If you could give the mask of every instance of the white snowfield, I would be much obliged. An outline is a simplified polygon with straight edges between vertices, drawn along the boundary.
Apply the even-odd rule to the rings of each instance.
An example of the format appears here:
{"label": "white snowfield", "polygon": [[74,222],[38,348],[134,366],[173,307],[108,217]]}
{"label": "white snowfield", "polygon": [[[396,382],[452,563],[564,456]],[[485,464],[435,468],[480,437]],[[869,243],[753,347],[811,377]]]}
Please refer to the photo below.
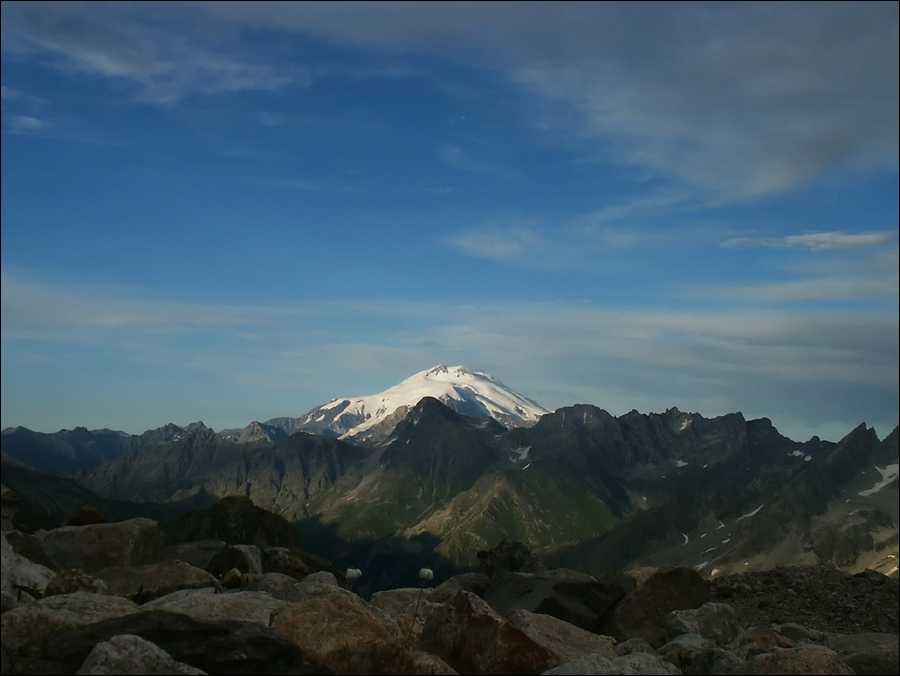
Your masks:
{"label": "white snowfield", "polygon": [[[332,424],[335,428],[344,428],[341,438],[355,437],[378,424],[403,406],[411,410],[425,397],[434,397],[461,414],[472,416],[491,416],[506,426],[527,426],[535,424],[541,416],[549,412],[535,402],[512,390],[496,379],[484,372],[470,370],[465,367],[440,365],[418,373],[381,393],[350,399],[338,399],[320,408],[333,408],[345,402],[350,402],[335,418]],[[357,424],[349,426],[342,423],[353,420],[363,420]]]}
{"label": "white snowfield", "polygon": [[897,479],[900,474],[900,464],[894,463],[882,468],[875,466],[875,468],[883,478],[870,489],[861,491],[857,494],[861,496],[866,497],[874,493],[879,491]]}

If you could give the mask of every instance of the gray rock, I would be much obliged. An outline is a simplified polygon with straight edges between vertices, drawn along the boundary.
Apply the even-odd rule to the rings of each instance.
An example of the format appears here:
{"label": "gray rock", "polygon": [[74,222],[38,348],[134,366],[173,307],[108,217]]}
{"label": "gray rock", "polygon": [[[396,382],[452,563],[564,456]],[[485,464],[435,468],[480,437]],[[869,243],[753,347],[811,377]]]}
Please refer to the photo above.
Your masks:
{"label": "gray rock", "polygon": [[506,573],[514,572],[536,574],[540,575],[547,572],[547,568],[537,555],[524,542],[504,538],[496,547],[490,550],[478,552],[477,557],[482,570],[494,581]]}
{"label": "gray rock", "polygon": [[655,651],[656,655],[682,670],[685,666],[691,664],[703,653],[713,647],[712,643],[694,632],[680,635],[669,641]]}
{"label": "gray rock", "polygon": [[269,627],[272,612],[287,603],[259,592],[209,593],[213,590],[183,590],[149,602],[142,607],[146,610],[157,609],[185,614],[195,619],[204,621],[237,620],[255,622]]}
{"label": "gray rock", "polygon": [[13,605],[17,604],[21,592],[26,593],[30,597],[43,595],[46,588],[56,575],[55,571],[36,563],[16,553],[6,540],[5,534],[0,533],[0,579],[0,588],[9,598]]}
{"label": "gray rock", "polygon": [[220,583],[209,573],[183,561],[168,561],[154,564],[131,566],[113,566],[96,572],[96,576],[104,581],[109,593],[129,598],[138,603],[143,603],[183,589],[218,588]]}
{"label": "gray rock", "polygon": [[13,530],[13,521],[19,500],[17,495],[10,489],[6,485],[0,484],[0,531],[5,532]]}
{"label": "gray rock", "polygon": [[713,674],[721,676],[747,673],[747,663],[732,651],[729,651],[716,647],[701,652],[692,658],[691,662],[683,664],[682,671],[685,675],[706,675]]}
{"label": "gray rock", "polygon": [[262,574],[262,556],[258,547],[251,545],[228,545],[216,553],[204,569],[220,580],[229,571],[236,568],[241,573]]}
{"label": "gray rock", "polygon": [[842,660],[858,674],[887,674],[900,673],[900,637],[896,634],[874,633],[864,633],[852,635],[832,635],[825,640],[825,645],[841,655]]}
{"label": "gray rock", "polygon": [[227,674],[255,673],[260,674],[309,674],[328,673],[324,669],[309,662],[300,649],[273,629],[254,622],[226,620],[212,622],[195,619],[183,614],[153,609],[118,618],[112,619],[57,633],[40,643],[42,653],[40,657],[60,663],[71,673],[77,670],[97,643],[108,641],[116,635],[127,634],[138,636],[155,644],[178,661],[210,673]]}
{"label": "gray rock", "polygon": [[710,600],[709,584],[693,568],[664,566],[657,569],[645,579],[624,599],[615,608],[604,627],[603,633],[611,634],[621,641],[630,638],[643,638],[657,648],[665,642],[666,632],[665,627],[671,611],[698,608]]}
{"label": "gray rock", "polygon": [[789,622],[791,623],[784,623],[777,627],[777,632],[784,637],[797,641],[802,641],[821,642],[828,636],[823,632],[807,628],[797,623]]}
{"label": "gray rock", "polygon": [[75,568],[91,573],[113,566],[135,566],[149,563],[154,560],[158,549],[162,546],[164,538],[155,521],[143,517],[122,522],[63,527],[48,531],[40,531],[36,534],[47,554],[59,570]]}
{"label": "gray rock", "polygon": [[77,569],[72,569],[59,572],[47,586],[44,592],[44,596],[49,596],[61,594],[66,594],[81,591],[99,594],[107,594],[107,589],[106,584],[102,579],[91,576]]}
{"label": "gray rock", "polygon": [[137,636],[125,634],[112,637],[109,641],[98,643],[90,653],[80,669],[75,673],[82,675],[110,676],[151,674],[156,675],[191,675],[206,674],[207,672],[174,660],[170,655],[154,644]]}
{"label": "gray rock", "polygon": [[[289,602],[296,602],[302,600],[305,596],[306,587],[294,578],[280,573],[266,573],[261,575],[245,574],[241,576],[240,586],[243,591],[255,591],[267,593],[274,598]],[[327,573],[314,575],[331,575]],[[330,579],[334,579],[333,574]],[[335,579],[334,584],[338,584]]]}
{"label": "gray rock", "polygon": [[734,644],[739,639],[742,629],[738,623],[736,614],[732,607],[726,604],[718,603],[707,603],[699,608],[673,611],[669,616],[666,625],[666,638],[670,640],[682,634],[696,634],[712,642],[719,647],[728,647]]}
{"label": "gray rock", "polygon": [[653,648],[646,640],[639,638],[632,638],[617,644],[616,647],[617,655],[620,656],[638,652],[650,653],[652,654],[655,652]]}
{"label": "gray rock", "polygon": [[52,596],[29,603],[3,614],[0,623],[5,648],[14,651],[25,650],[24,654],[35,654],[25,649],[27,645],[34,645],[59,632],[105,620],[137,613],[139,609],[135,603],[123,598],[112,596],[105,596],[83,592]]}
{"label": "gray rock", "polygon": [[600,633],[606,616],[635,586],[634,580],[624,575],[614,575],[599,581],[592,579],[574,579],[570,576],[557,577],[552,573],[537,575],[518,573],[506,573],[485,593],[484,598],[499,614],[505,615],[515,608],[553,616],[588,631]]}
{"label": "gray rock", "polygon": [[339,571],[328,561],[299,549],[290,549],[282,547],[268,547],[263,553],[262,566],[265,573],[275,572],[284,574],[300,580],[311,574],[318,572],[327,572],[342,580],[343,574]]}
{"label": "gray rock", "polygon": [[320,585],[305,599],[297,603],[287,604],[273,613],[272,627],[296,645],[311,659],[336,673],[353,674],[414,674],[418,668],[395,622],[384,616],[376,609],[370,607],[355,594],[336,586]]}
{"label": "gray rock", "polygon": [[467,591],[483,597],[491,584],[490,578],[486,575],[482,573],[463,573],[450,578],[434,589],[431,596],[431,600],[437,602],[443,602],[455,597],[456,593],[460,591]]}
{"label": "gray rock", "polygon": [[797,647],[781,649],[755,655],[747,660],[747,673],[764,675],[799,674],[820,674],[847,675],[856,673],[840,657],[837,653],[825,647],[816,645],[806,645]]}
{"label": "gray rock", "polygon": [[215,539],[205,539],[196,541],[165,545],[159,550],[157,555],[159,561],[182,560],[194,566],[205,570],[217,553],[228,546],[223,540]]}
{"label": "gray rock", "polygon": [[589,632],[549,615],[539,614],[519,609],[510,612],[506,618],[511,624],[524,632],[537,643],[556,655],[558,662],[563,663],[585,654],[598,654],[611,658],[618,657],[614,639]]}
{"label": "gray rock", "polygon": [[549,668],[559,663],[556,655],[501,617],[483,600],[471,592],[459,591],[453,600],[434,608],[427,618],[418,644],[419,648],[438,656],[460,673],[473,674],[532,673],[537,670]]}
{"label": "gray rock", "polygon": [[6,540],[16,553],[34,562],[58,572],[59,569],[46,553],[40,540],[36,535],[15,530],[4,532]]}
{"label": "gray rock", "polygon": [[613,660],[599,655],[586,655],[543,672],[543,674],[564,675],[641,675],[646,674],[679,675],[683,673],[673,665],[652,654],[644,653],[634,653],[622,656]]}
{"label": "gray rock", "polygon": [[322,586],[335,587],[339,586],[338,581],[333,573],[326,571],[319,571],[321,572],[312,573],[308,575],[301,580],[299,589],[305,594],[317,587]]}

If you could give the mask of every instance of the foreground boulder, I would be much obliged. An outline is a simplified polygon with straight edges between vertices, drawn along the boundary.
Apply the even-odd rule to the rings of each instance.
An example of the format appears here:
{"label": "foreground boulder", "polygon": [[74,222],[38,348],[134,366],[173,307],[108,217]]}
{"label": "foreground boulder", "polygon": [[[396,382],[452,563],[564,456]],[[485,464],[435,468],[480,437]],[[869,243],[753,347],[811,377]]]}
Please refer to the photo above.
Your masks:
{"label": "foreground boulder", "polygon": [[825,647],[816,645],[805,645],[792,648],[781,649],[759,654],[749,659],[747,663],[748,674],[771,675],[811,674],[836,675],[852,674],[857,673],[844,662],[837,653]]}
{"label": "foreground boulder", "polygon": [[320,674],[329,672],[306,659],[301,650],[276,631],[259,623],[230,620],[211,621],[199,620],[180,613],[151,609],[57,633],[46,640],[31,645],[38,657],[55,663],[60,671],[43,673],[73,673],[77,671],[97,644],[121,635],[133,635],[155,644],[177,661],[212,674]]}
{"label": "foreground boulder", "polygon": [[696,634],[718,646],[725,647],[735,644],[740,637],[742,631],[735,612],[731,606],[721,603],[707,603],[695,609],[673,611],[667,619],[665,631],[667,639],[671,640],[680,635],[687,634]]}
{"label": "foreground boulder", "polygon": [[451,601],[436,608],[428,615],[418,645],[422,649],[438,656],[461,674],[520,674],[537,673],[558,665],[558,656],[497,614],[485,601],[470,592],[460,591]]}
{"label": "foreground boulder", "polygon": [[693,568],[665,566],[655,570],[626,597],[617,606],[604,627],[605,631],[620,640],[631,638],[643,638],[656,648],[665,643],[667,617],[672,611],[698,608],[710,600],[709,584]]}
{"label": "foreground boulder", "polygon": [[157,609],[181,613],[198,620],[208,621],[229,620],[238,620],[257,623],[268,628],[272,613],[287,603],[264,594],[249,592],[240,592],[219,594],[210,588],[198,590],[182,590],[154,600],[144,605],[142,610]]}
{"label": "foreground boulder", "polygon": [[858,674],[889,674],[900,673],[900,635],[870,632],[852,635],[835,635],[825,638],[824,644],[839,654],[844,662]]}
{"label": "foreground boulder", "polygon": [[40,643],[45,639],[62,631],[92,624],[100,621],[138,613],[139,607],[131,601],[120,597],[100,595],[86,592],[76,592],[71,594],[52,596],[23,605],[2,615],[0,626],[2,631],[4,651],[8,650],[25,654],[37,654],[41,652]]}
{"label": "foreground boulder", "polygon": [[23,596],[25,601],[31,600],[44,594],[46,588],[57,574],[53,570],[34,562],[15,552],[4,534],[0,534],[0,584],[2,592],[4,610],[13,608],[19,603]]}
{"label": "foreground boulder", "polygon": [[137,636],[124,634],[112,637],[109,641],[98,643],[91,651],[78,672],[79,675],[114,676],[129,674],[171,674],[176,676],[206,674],[207,672],[174,660],[170,655],[154,644]]}
{"label": "foreground boulder", "polygon": [[499,577],[493,586],[485,593],[484,598],[499,614],[505,615],[515,608],[552,616],[588,631],[601,633],[606,616],[636,585],[633,579],[623,574],[609,576],[600,582],[589,576],[569,571],[552,571],[539,575],[516,573],[507,573]]}
{"label": "foreground boulder", "polygon": [[377,618],[361,599],[353,593],[335,586],[318,585],[304,601],[282,606],[272,614],[271,627],[289,640],[314,662],[324,666],[336,673],[375,674],[418,674],[418,668],[395,623],[391,626],[389,618]]}
{"label": "foreground boulder", "polygon": [[596,654],[613,659],[617,657],[615,642],[612,638],[598,635],[580,628],[550,615],[534,613],[524,610],[518,609],[510,612],[506,617],[508,622],[525,633],[530,638],[553,654],[557,663],[564,663],[586,654]]}
{"label": "foreground boulder", "polygon": [[311,574],[324,571],[332,574],[339,580],[343,580],[344,574],[336,569],[330,561],[310,554],[300,549],[291,549],[284,547],[269,547],[263,552],[262,563],[263,573],[280,573],[301,580]]}
{"label": "foreground boulder", "polygon": [[633,653],[612,659],[599,655],[585,655],[546,671],[543,674],[560,675],[584,675],[588,674],[609,675],[647,675],[651,674],[666,675],[681,675],[682,671],[671,664],[654,655],[646,653]]}
{"label": "foreground boulder", "polygon": [[108,593],[129,598],[138,603],[144,603],[182,589],[219,588],[219,583],[211,574],[182,561],[168,561],[159,563],[136,566],[117,566],[106,568],[96,572],[96,576],[104,581]]}
{"label": "foreground boulder", "polygon": [[59,570],[75,568],[90,573],[114,566],[136,566],[153,562],[157,552],[164,542],[164,537],[156,522],[144,517],[116,523],[106,523],[56,528],[50,531],[40,531],[36,534],[46,553]]}

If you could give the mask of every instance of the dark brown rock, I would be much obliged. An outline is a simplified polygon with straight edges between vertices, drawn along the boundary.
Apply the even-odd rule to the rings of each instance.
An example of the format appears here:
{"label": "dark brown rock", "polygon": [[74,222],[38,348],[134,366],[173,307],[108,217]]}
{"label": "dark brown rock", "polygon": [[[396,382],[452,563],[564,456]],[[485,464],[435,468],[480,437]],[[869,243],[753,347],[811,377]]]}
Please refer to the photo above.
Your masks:
{"label": "dark brown rock", "polygon": [[862,633],[854,635],[832,635],[825,641],[825,645],[839,654],[846,664],[852,668],[857,674],[889,674],[900,673],[900,638],[897,634],[875,633]]}
{"label": "dark brown rock", "polygon": [[344,574],[335,568],[330,561],[310,554],[300,549],[291,549],[280,547],[269,547],[263,553],[262,568],[264,573],[280,573],[301,580],[312,573],[321,572],[328,572],[332,574],[339,580],[343,580]]}
{"label": "dark brown rock", "polygon": [[621,574],[609,576],[600,581],[591,578],[577,579],[570,577],[556,577],[553,570],[543,575],[531,575],[519,573],[508,573],[499,578],[483,597],[499,614],[505,615],[515,608],[553,616],[588,631],[602,633],[606,615],[630,592],[635,588],[635,582],[630,578]]}
{"label": "dark brown rock", "polygon": [[428,616],[418,644],[419,648],[439,656],[459,673],[472,674],[528,674],[539,673],[558,664],[558,656],[497,614],[486,602],[470,592],[460,591],[453,600],[434,609]]}
{"label": "dark brown rock", "polygon": [[99,509],[99,508],[92,504],[86,504],[81,506],[78,510],[62,523],[61,526],[82,526],[96,524],[106,523],[107,519]]}
{"label": "dark brown rock", "polygon": [[176,660],[212,674],[320,674],[329,672],[306,659],[300,649],[276,631],[259,623],[229,620],[215,621],[199,620],[183,614],[153,609],[57,633],[41,644],[42,657],[62,663],[74,673],[84,661],[95,645],[118,635],[126,634],[138,636],[157,645]]}
{"label": "dark brown rock", "polygon": [[247,573],[262,574],[262,558],[260,550],[252,545],[226,545],[213,556],[209,563],[205,566],[205,570],[218,579],[222,578],[225,574],[233,569],[237,569],[241,573]]}
{"label": "dark brown rock", "polygon": [[698,608],[710,600],[709,584],[692,568],[667,566],[659,568],[635,588],[615,609],[606,624],[604,631],[621,640],[632,638],[643,638],[656,648],[665,643],[665,628],[669,613],[676,610]]}
{"label": "dark brown rock", "polygon": [[124,522],[62,527],[37,534],[46,553],[59,570],[75,568],[92,573],[111,566],[133,566],[149,563],[154,560],[157,552],[163,541],[163,536],[155,521],[138,517]]}
{"label": "dark brown rock", "polygon": [[51,581],[44,591],[44,597],[56,595],[73,593],[79,591],[101,594],[105,594],[107,590],[105,582],[101,579],[89,575],[77,569],[72,569],[58,573]]}
{"label": "dark brown rock", "polygon": [[128,598],[140,604],[166,595],[176,591],[187,589],[217,588],[221,585],[211,574],[182,561],[170,561],[161,563],[138,566],[115,566],[100,570],[95,574],[106,583],[107,593]]}
{"label": "dark brown rock", "polygon": [[780,649],[753,656],[747,662],[747,673],[763,675],[842,675],[855,673],[840,657],[837,653],[825,647],[814,645],[806,645],[793,648]]}
{"label": "dark brown rock", "polygon": [[482,570],[493,580],[506,573],[513,572],[539,574],[545,573],[547,569],[545,565],[529,547],[521,541],[504,538],[494,549],[478,552],[477,556]]}
{"label": "dark brown rock", "polygon": [[79,670],[77,674],[118,676],[124,674],[169,674],[179,676],[202,675],[206,672],[176,661],[167,653],[154,644],[137,636],[129,635],[118,635],[105,642],[98,643],[92,650]]}
{"label": "dark brown rock", "polygon": [[338,587],[319,585],[315,591],[302,601],[281,607],[272,614],[271,627],[295,644],[313,661],[337,673],[352,674],[416,674],[418,668],[408,648],[404,645],[396,624],[387,626],[382,618],[377,618],[357,595]]}

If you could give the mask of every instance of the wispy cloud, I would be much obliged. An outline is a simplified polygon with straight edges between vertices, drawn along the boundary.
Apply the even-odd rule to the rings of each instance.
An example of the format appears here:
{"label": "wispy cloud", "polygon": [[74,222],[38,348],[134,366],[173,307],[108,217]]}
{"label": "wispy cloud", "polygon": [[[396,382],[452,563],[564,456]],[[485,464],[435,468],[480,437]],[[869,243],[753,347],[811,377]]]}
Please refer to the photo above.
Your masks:
{"label": "wispy cloud", "polygon": [[279,127],[284,125],[287,121],[287,117],[284,113],[261,111],[257,115],[258,121],[265,126],[274,127]]}
{"label": "wispy cloud", "polygon": [[448,245],[464,254],[476,257],[502,260],[517,259],[534,256],[547,248],[547,243],[543,236],[531,227],[511,226],[503,227],[487,226],[482,228],[463,231],[445,239]]}
{"label": "wispy cloud", "polygon": [[148,6],[33,3],[3,5],[3,50],[12,54],[36,56],[60,69],[131,82],[138,86],[138,99],[167,106],[193,94],[213,94],[246,90],[272,90],[291,82],[308,82],[308,74],[302,70],[244,58],[228,48],[209,33],[204,45],[189,37],[181,29],[187,23],[192,23],[190,14],[177,7],[160,14]]}
{"label": "wispy cloud", "polygon": [[447,164],[457,169],[469,172],[488,175],[508,180],[517,178],[516,172],[495,163],[474,158],[460,146],[450,144],[442,147],[439,152],[440,159]]}
{"label": "wispy cloud", "polygon": [[[160,370],[196,380],[197,368],[230,381],[237,400],[243,386],[272,386],[307,391],[304,411],[334,396],[372,393],[434,363],[462,363],[487,370],[550,408],[587,401],[619,415],[633,408],[659,411],[674,405],[711,416],[741,409],[748,416],[770,415],[789,434],[813,433],[836,421],[853,426],[863,420],[883,426],[896,424],[900,351],[898,317],[841,312],[737,311],[676,312],[650,308],[624,310],[568,303],[446,304],[331,302],[268,307],[187,303],[135,297],[105,289],[24,282],[7,274],[2,280],[4,363],[9,364],[31,345],[54,343],[115,346],[115,353],[131,351],[143,363],[159,361]],[[152,367],[134,387],[152,388]],[[52,364],[59,372],[70,368],[64,360]],[[213,417],[201,410],[190,415]]]}
{"label": "wispy cloud", "polygon": [[838,231],[832,231],[780,237],[747,237],[733,238],[723,242],[722,246],[729,248],[792,248],[809,249],[818,251],[851,249],[880,246],[891,243],[899,237],[897,231],[887,231],[853,234],[848,234]]}
{"label": "wispy cloud", "polygon": [[183,303],[141,299],[115,292],[110,289],[36,283],[3,274],[0,293],[2,300],[2,334],[4,339],[68,340],[75,336],[117,334],[172,334],[214,327],[251,327],[266,319],[272,320],[283,316],[287,310],[246,306]]}
{"label": "wispy cloud", "polygon": [[460,62],[498,70],[548,103],[540,117],[541,125],[569,133],[575,120],[581,141],[598,142],[593,151],[705,191],[713,198],[732,201],[785,191],[837,165],[896,167],[898,154],[898,11],[895,3],[844,4],[819,2],[812,5],[733,3],[709,7],[687,3],[668,3],[649,14],[641,3],[554,4],[424,3],[416,6],[302,3],[288,7],[232,4],[207,7],[219,19],[298,31],[353,47],[376,48],[393,53],[427,52]]}
{"label": "wispy cloud", "polygon": [[11,134],[29,136],[55,136],[59,134],[58,130],[54,124],[48,121],[31,116],[20,115],[11,117],[7,121],[7,129]]}
{"label": "wispy cloud", "polygon": [[[37,54],[56,66],[135,83],[143,100],[170,105],[190,95],[280,88],[289,83],[307,84],[315,74],[274,52],[258,58],[246,57],[235,34],[242,28],[265,29],[280,35],[295,33],[391,55],[428,54],[501,73],[541,101],[534,123],[581,141],[585,153],[630,165],[705,192],[710,200],[733,201],[785,191],[837,166],[897,168],[899,92],[897,3],[816,3],[811,5],[732,3],[710,7],[672,2],[649,14],[641,3],[555,4],[424,3],[417,5],[338,3],[188,3],[160,12],[146,4],[3,3],[4,51]],[[510,168],[471,155],[455,144],[442,149],[443,160],[461,169],[514,177]],[[391,77],[408,74],[410,66],[401,62],[383,70]],[[188,27],[203,25],[202,40],[188,39]]]}
{"label": "wispy cloud", "polygon": [[707,291],[708,297],[740,301],[785,302],[783,301],[843,301],[876,302],[900,299],[900,288],[896,275],[893,280],[855,279],[845,279],[839,278],[800,280],[794,281],[723,288]]}

